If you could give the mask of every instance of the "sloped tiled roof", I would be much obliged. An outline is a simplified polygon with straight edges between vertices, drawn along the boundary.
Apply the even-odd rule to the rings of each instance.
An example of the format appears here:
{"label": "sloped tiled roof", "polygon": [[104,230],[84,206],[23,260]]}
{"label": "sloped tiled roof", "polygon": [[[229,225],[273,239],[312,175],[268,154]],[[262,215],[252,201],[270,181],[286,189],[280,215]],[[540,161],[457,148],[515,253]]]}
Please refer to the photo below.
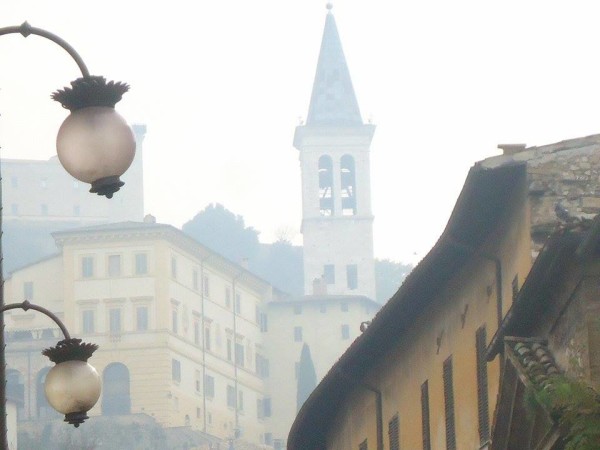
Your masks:
{"label": "sloped tiled roof", "polygon": [[532,338],[521,338],[505,337],[505,344],[511,349],[513,354],[519,365],[520,372],[528,378],[533,383],[543,388],[548,387],[552,382],[551,377],[560,374],[560,370],[556,364],[555,360],[545,340]]}

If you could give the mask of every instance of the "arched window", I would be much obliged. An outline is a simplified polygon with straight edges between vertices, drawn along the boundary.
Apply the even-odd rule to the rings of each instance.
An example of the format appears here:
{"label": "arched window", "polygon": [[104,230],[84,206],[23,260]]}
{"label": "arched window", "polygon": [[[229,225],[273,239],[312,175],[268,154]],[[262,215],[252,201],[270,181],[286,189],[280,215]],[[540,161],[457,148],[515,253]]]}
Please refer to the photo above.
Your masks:
{"label": "arched window", "polygon": [[50,406],[47,400],[45,393],[44,385],[46,377],[51,367],[45,367],[39,371],[36,377],[36,414],[38,418],[43,419],[48,418],[59,417],[59,413]]}
{"label": "arched window", "polygon": [[342,210],[342,215],[346,216],[355,215],[356,213],[355,163],[353,157],[349,155],[345,155],[341,158],[340,167],[341,192]]}
{"label": "arched window", "polygon": [[17,370],[13,369],[8,369],[6,372],[6,388],[7,398],[14,400],[17,404],[17,413],[19,419],[24,419],[24,378],[22,374]]}
{"label": "arched window", "polygon": [[321,215],[325,216],[329,216],[333,215],[334,207],[333,184],[333,165],[331,157],[327,155],[322,155],[319,160],[319,166],[318,170],[319,174],[319,206]]}
{"label": "arched window", "polygon": [[102,415],[120,415],[129,414],[131,410],[130,391],[130,380],[129,371],[125,365],[121,363],[111,363],[105,368],[103,373],[102,404]]}

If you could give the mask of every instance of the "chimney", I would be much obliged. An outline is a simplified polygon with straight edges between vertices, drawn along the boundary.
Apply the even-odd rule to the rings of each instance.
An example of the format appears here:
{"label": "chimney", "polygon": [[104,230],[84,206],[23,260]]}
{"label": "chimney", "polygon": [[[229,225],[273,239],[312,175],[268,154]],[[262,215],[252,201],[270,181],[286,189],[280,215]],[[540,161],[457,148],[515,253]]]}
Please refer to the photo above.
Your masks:
{"label": "chimney", "polygon": [[143,222],[146,223],[156,224],[156,220],[155,216],[151,215],[152,214],[148,214],[144,216]]}
{"label": "chimney", "polygon": [[498,144],[498,146],[497,147],[503,151],[503,155],[507,155],[507,156],[516,154],[526,150],[526,144]]}
{"label": "chimney", "polygon": [[313,281],[313,295],[327,295],[327,285],[324,279],[322,277],[320,278],[315,278]]}

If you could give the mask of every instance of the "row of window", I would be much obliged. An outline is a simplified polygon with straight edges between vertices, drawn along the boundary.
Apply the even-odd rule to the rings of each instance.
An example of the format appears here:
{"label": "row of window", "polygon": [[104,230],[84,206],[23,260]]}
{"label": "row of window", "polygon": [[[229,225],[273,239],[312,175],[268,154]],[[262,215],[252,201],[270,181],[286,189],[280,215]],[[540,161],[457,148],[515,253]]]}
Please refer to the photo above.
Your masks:
{"label": "row of window", "polygon": [[[120,307],[109,307],[107,310],[108,326],[108,332],[111,334],[120,334],[123,330],[123,319],[122,321],[123,309]],[[97,312],[95,309],[83,309],[81,312],[81,330],[83,334],[92,334],[102,331],[98,329],[96,320]],[[148,306],[142,305],[135,307],[135,316],[134,331],[147,331],[149,328],[149,311]]]}
{"label": "row of window", "polygon": [[[485,357],[486,343],[486,328],[483,326],[477,329],[475,343],[476,350],[477,370],[478,430],[481,445],[488,443],[490,438],[488,397],[487,363]],[[442,375],[443,383],[446,448],[446,450],[457,450],[456,442],[455,409],[452,356],[449,356],[443,363]],[[431,441],[429,397],[429,383],[426,379],[421,388],[422,450],[431,450],[432,446]],[[400,416],[396,413],[388,423],[389,450],[400,450]],[[359,446],[359,450],[368,450],[368,444],[366,438]]]}
{"label": "row of window", "polygon": [[[40,215],[45,216],[49,215],[49,211],[48,206],[47,204],[41,204],[40,207]],[[19,205],[15,203],[10,204],[11,214],[13,215],[19,215]],[[81,209],[79,205],[73,205],[72,211],[72,215],[75,216],[80,216],[81,214]]]}
{"label": "row of window", "polygon": [[[11,179],[11,187],[14,188],[18,188],[19,186],[19,178],[16,176],[11,176],[10,181]],[[45,176],[39,180],[40,182],[40,187],[44,189],[48,188],[48,180]],[[80,187],[80,183],[76,180],[73,180],[72,185],[73,189],[77,189]],[[28,183],[27,188],[28,188],[32,187]]]}
{"label": "row of window", "polygon": [[[303,309],[303,305],[300,303],[298,303],[294,305],[293,309],[294,315],[298,315],[302,314]],[[347,302],[344,302],[340,303],[340,310],[343,312],[348,312],[349,310],[349,306]],[[327,311],[327,305],[326,303],[322,303],[321,305],[320,303],[320,312],[322,313],[326,313]]]}
{"label": "row of window", "polygon": [[[239,411],[244,411],[244,391],[238,387],[236,397],[236,388],[228,383],[226,389],[226,398],[228,407],[237,409]],[[262,419],[262,418],[271,416],[271,402],[270,398],[257,399],[257,418]],[[215,378],[210,375],[204,375],[204,394],[206,398],[212,400],[215,396]],[[172,380],[177,383],[181,383],[182,375],[181,362],[176,359],[172,359]],[[195,371],[195,387],[196,393],[201,394],[202,390],[201,380],[202,376],[200,371]]]}
{"label": "row of window", "polygon": [[[302,342],[303,340],[303,328],[299,326],[295,326],[293,330],[294,341],[297,342]],[[346,340],[350,338],[350,329],[348,324],[342,324],[341,327],[341,339]]]}
{"label": "row of window", "polygon": [[[358,288],[358,266],[355,264],[346,265],[346,279],[347,289],[354,290]],[[331,264],[327,264],[323,266],[323,273],[322,277],[326,284],[335,284],[335,265]]]}
{"label": "row of window", "polygon": [[[118,254],[114,254],[112,255],[108,255],[106,262],[106,274],[110,277],[117,277],[122,275],[122,256]],[[81,278],[89,278],[97,276],[97,270],[94,256],[83,256],[81,259]],[[136,253],[134,256],[134,265],[133,269],[135,275],[144,275],[148,273],[148,258],[146,253]]]}

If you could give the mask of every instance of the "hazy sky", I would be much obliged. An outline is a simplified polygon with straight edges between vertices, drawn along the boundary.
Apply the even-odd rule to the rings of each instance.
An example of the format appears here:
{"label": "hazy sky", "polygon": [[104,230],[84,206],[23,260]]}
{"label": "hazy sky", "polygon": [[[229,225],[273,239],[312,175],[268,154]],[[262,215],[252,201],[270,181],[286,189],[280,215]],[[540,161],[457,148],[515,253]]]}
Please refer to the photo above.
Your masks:
{"label": "hazy sky", "polygon": [[[376,256],[412,262],[426,253],[443,229],[470,166],[478,160],[498,153],[497,143],[544,144],[600,132],[599,2],[512,1],[490,2],[459,0],[452,1],[338,0],[333,9],[364,120],[371,118],[378,127],[372,145],[372,187]],[[132,123],[145,123],[149,127],[145,144],[145,209],[161,222],[180,226],[211,202],[220,202],[262,232],[260,240],[271,241],[280,229],[292,229],[300,242],[301,198],[298,153],[292,146],[294,128],[307,111],[326,12],[324,0],[145,1],[1,0],[0,26],[17,25],[25,20],[62,36],[82,55],[92,73],[131,84],[131,90],[116,108]],[[56,132],[66,113],[48,94],[79,76],[77,67],[59,47],[41,38],[13,36],[0,39],[0,141],[4,158],[48,158],[53,155]]]}

